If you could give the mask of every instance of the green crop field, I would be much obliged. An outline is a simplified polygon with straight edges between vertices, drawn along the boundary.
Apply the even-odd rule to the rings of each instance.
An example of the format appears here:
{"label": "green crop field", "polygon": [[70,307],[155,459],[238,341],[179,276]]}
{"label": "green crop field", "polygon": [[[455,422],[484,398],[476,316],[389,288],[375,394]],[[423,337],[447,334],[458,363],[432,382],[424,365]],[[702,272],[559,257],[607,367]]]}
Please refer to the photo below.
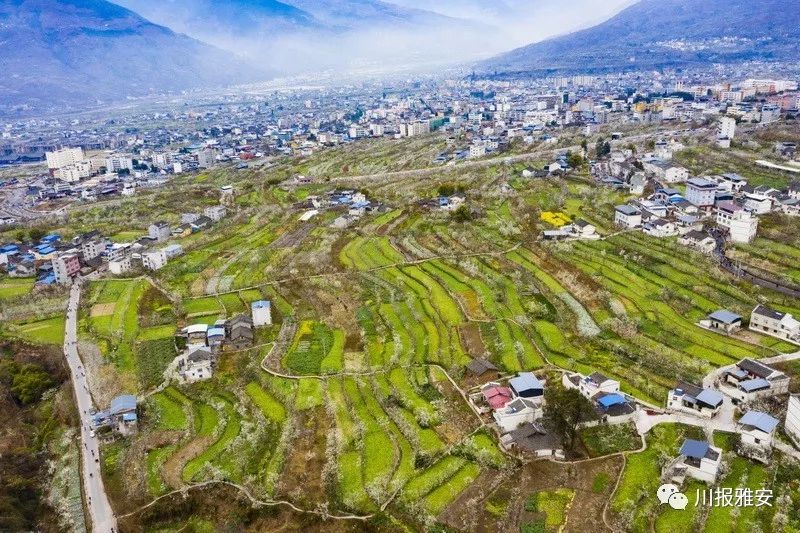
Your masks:
{"label": "green crop field", "polygon": [[[226,218],[211,228],[181,239],[185,254],[141,278],[88,281],[79,313],[81,342],[94,344],[96,381],[142,397],[139,434],[104,446],[109,476],[139,506],[163,494],[203,484],[203,498],[244,490],[256,500],[290,502],[309,520],[328,512],[343,529],[560,531],[599,528],[607,519],[615,531],[776,531],[768,511],[688,510],[682,514],[659,507],[653,497],[664,461],[675,456],[684,437],[705,437],[693,426],[658,424],[642,437],[633,424],[604,424],[579,430],[565,460],[534,460],[521,449],[504,446],[492,412],[480,412],[480,386],[493,379],[503,383],[516,372],[531,371],[555,389],[565,372],[600,373],[620,382],[621,390],[654,409],[665,405],[666,395],[678,379],[699,383],[710,372],[744,358],[758,359],[796,351],[793,344],[746,330],[728,337],[698,325],[711,312],[726,308],[746,318],[757,303],[800,314],[798,302],[770,289],[757,287],[720,269],[711,258],[679,245],[676,238],[657,239],[635,231],[616,232],[613,227],[614,206],[627,200],[626,192],[598,186],[583,169],[558,178],[521,178],[522,169],[552,162],[551,148],[511,146],[509,154],[532,152],[530,159],[447,165],[423,172],[350,178],[355,175],[422,168],[440,153],[466,141],[437,134],[427,139],[367,140],[302,157],[272,155],[269,163],[235,171],[225,166],[175,179],[175,190],[194,210],[216,201],[217,186],[232,183],[237,193]],[[274,324],[255,328],[252,348],[225,344],[215,351],[212,378],[188,384],[166,371],[183,348],[182,328],[248,314],[252,301],[270,300]],[[728,250],[736,259],[792,283],[799,280],[800,243],[789,225],[773,215],[763,218],[758,240]],[[0,302],[13,304],[13,319],[3,324],[2,335],[58,345],[63,338],[63,308],[34,311],[22,308],[31,280],[2,280]],[[773,465],[759,465],[726,448],[724,486],[768,484],[796,473],[778,452]],[[382,206],[340,225],[346,206],[323,208],[309,221],[298,217],[338,188],[359,191]],[[594,223],[603,239],[554,242],[539,238],[550,212]],[[464,190],[468,212],[452,213],[423,201],[438,198],[440,189]],[[172,222],[182,211],[155,192],[147,198]],[[270,527],[290,523],[291,506],[270,507]],[[466,367],[476,358],[486,359],[499,370],[475,377]],[[708,152],[680,154],[694,169],[707,168]],[[566,128],[559,147],[578,146],[583,137]],[[140,215],[144,208],[123,201],[121,212]],[[117,239],[137,230],[119,223]],[[793,485],[783,498],[800,503]]]}

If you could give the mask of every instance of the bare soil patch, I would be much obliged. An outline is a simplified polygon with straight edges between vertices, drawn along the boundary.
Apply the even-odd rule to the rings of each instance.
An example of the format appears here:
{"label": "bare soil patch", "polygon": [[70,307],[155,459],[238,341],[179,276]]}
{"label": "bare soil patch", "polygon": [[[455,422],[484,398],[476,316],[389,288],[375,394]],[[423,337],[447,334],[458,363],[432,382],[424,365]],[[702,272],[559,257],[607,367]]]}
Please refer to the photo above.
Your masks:
{"label": "bare soil patch", "polygon": [[112,303],[97,304],[93,305],[90,311],[90,316],[93,317],[109,316],[113,315],[115,310],[116,304],[112,302]]}
{"label": "bare soil patch", "polygon": [[[525,503],[530,496],[538,491],[551,490],[566,487],[575,491],[575,497],[567,513],[566,523],[562,531],[566,533],[604,530],[602,514],[605,503],[611,496],[614,482],[622,466],[622,457],[616,456],[578,463],[562,463],[546,460],[537,460],[509,473],[487,470],[457,499],[437,517],[439,521],[458,530],[481,531],[519,531],[521,526],[542,516],[525,510]],[[597,493],[592,488],[598,475],[607,476],[608,480]],[[486,509],[489,502],[493,504],[494,513]],[[504,509],[498,515],[497,508]]]}
{"label": "bare soil patch", "polygon": [[295,437],[287,457],[277,490],[278,495],[285,497],[299,506],[314,508],[327,501],[323,471],[327,460],[326,455],[327,434],[330,426],[330,421],[323,407],[317,407],[312,410],[300,411],[296,414],[295,427]]}

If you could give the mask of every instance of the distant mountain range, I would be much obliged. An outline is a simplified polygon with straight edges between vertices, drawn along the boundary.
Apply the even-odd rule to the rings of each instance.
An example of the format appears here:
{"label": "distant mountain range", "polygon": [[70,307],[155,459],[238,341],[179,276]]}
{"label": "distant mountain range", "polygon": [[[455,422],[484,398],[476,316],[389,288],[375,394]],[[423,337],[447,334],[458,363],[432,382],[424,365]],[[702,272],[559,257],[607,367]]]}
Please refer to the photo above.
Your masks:
{"label": "distant mountain range", "polygon": [[[371,0],[116,0],[121,4],[154,21],[218,47],[236,51],[257,64],[289,74],[304,71],[336,69],[345,70],[363,64],[394,65],[399,63],[419,61],[425,54],[441,61],[446,54],[433,41],[447,41],[439,36],[451,36],[455,42],[466,30],[476,34],[476,28],[487,29],[482,23],[448,16],[427,10],[401,6],[389,1]],[[476,52],[480,46],[479,40],[470,44]]]}
{"label": "distant mountain range", "polygon": [[9,106],[22,102],[45,105],[62,102],[92,104],[97,100],[111,100],[126,96],[228,84],[266,77],[265,73],[255,71],[228,53],[153,23],[118,5],[102,0],[5,0],[0,5],[0,64],[3,74],[0,78],[0,106]]}
{"label": "distant mountain range", "polygon": [[631,68],[674,67],[753,60],[783,60],[796,61],[800,59],[800,11],[797,0],[642,0],[603,23],[591,28],[526,46],[480,63],[481,69],[504,72],[609,71]]}

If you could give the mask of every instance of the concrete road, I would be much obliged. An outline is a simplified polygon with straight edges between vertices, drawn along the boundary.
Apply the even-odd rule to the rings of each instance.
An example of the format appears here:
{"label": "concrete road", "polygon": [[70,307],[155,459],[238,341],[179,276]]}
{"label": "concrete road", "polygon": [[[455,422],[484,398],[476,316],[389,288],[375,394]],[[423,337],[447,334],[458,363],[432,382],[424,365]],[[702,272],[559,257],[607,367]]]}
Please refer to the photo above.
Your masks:
{"label": "concrete road", "polygon": [[92,531],[96,533],[111,533],[117,530],[116,518],[105,491],[100,470],[98,439],[93,435],[90,425],[90,410],[94,407],[85,372],[77,351],[77,310],[79,305],[81,281],[76,281],[71,290],[65,327],[64,352],[71,372],[77,407],[81,418],[81,444],[83,489],[85,502],[89,510]]}

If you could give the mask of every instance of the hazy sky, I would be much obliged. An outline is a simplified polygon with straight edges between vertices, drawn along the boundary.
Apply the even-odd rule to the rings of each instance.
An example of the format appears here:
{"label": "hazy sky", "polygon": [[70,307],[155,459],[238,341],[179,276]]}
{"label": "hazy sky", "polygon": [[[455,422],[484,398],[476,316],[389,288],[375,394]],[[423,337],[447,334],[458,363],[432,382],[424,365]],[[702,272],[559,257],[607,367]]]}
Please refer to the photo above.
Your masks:
{"label": "hazy sky", "polygon": [[[489,57],[534,42],[596,24],[610,17],[635,0],[383,0],[391,4],[433,12],[450,17],[449,21],[439,20],[424,28],[431,16],[421,15],[419,25],[405,26],[389,22],[364,24],[336,34],[307,29],[295,31],[291,25],[279,27],[272,21],[248,22],[239,25],[214,10],[219,6],[208,0],[116,0],[121,4],[160,24],[244,56],[282,72],[366,68],[392,68],[411,65],[426,66],[466,62]],[[333,5],[346,21],[348,9],[361,10],[372,0],[280,0],[284,3],[301,7],[323,22],[322,26],[340,25],[343,19],[324,20]],[[365,12],[353,12],[352,19],[356,25]],[[236,0],[245,4],[250,0]]]}

